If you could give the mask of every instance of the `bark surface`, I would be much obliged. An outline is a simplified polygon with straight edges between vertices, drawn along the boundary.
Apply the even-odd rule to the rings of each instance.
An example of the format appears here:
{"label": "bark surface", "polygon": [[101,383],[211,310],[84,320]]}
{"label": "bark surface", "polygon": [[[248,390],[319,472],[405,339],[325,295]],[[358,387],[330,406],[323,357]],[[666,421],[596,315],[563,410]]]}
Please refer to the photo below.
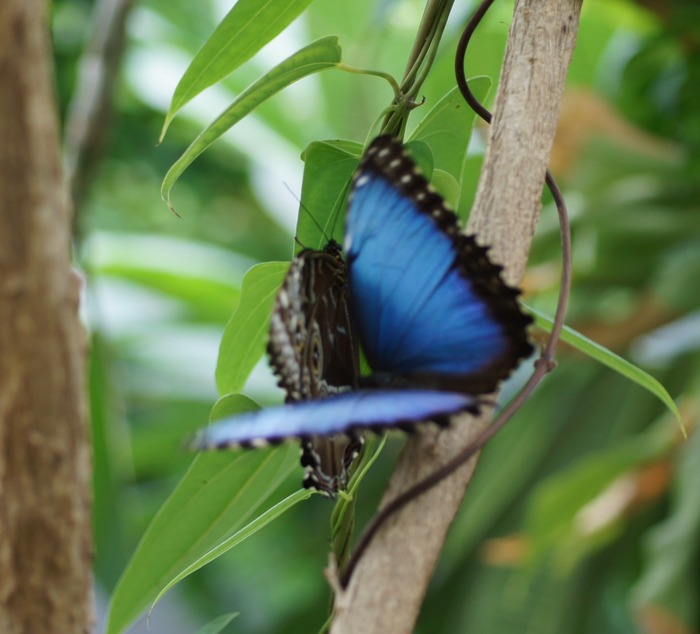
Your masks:
{"label": "bark surface", "polygon": [[91,580],[90,465],[84,379],[85,337],[78,315],[80,281],[70,268],[70,213],[61,172],[58,128],[48,19],[48,3],[37,0],[4,0],[0,11],[0,631],[4,633],[88,633],[92,623]]}

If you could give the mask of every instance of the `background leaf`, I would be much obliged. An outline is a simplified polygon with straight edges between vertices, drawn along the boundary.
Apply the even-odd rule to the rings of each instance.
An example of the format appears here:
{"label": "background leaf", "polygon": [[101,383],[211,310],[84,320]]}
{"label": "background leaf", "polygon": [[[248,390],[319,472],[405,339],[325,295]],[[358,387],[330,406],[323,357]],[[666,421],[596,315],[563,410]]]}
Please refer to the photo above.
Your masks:
{"label": "background leaf", "polygon": [[257,514],[268,498],[297,466],[297,447],[286,446],[269,451],[232,453],[228,452],[201,454],[196,457],[187,473],[151,523],[115,590],[111,604],[108,634],[120,632],[153,602],[168,582],[212,548],[244,525]]}

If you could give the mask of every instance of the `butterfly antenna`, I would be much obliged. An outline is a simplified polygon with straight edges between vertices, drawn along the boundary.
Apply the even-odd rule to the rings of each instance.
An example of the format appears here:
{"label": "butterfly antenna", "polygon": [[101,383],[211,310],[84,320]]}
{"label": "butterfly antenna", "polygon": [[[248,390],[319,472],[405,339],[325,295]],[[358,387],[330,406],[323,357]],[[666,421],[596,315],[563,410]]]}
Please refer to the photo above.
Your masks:
{"label": "butterfly antenna", "polygon": [[[286,182],[285,186],[292,195],[298,202],[301,210],[305,211],[308,216],[319,231],[323,237],[325,242],[329,242],[332,238],[332,232],[330,239],[328,236],[324,228],[317,220],[299,197],[292,190]],[[302,248],[309,248],[308,246],[301,243],[295,234],[294,241]]]}
{"label": "butterfly antenna", "polygon": [[[340,576],[341,587],[347,587],[354,569],[379,529],[391,515],[450,475],[485,447],[488,442],[497,434],[528,399],[538,384],[555,366],[554,356],[563,326],[570,293],[572,268],[570,224],[565,200],[553,176],[547,170],[545,180],[555,203],[559,218],[562,249],[562,269],[560,291],[553,326],[548,340],[540,356],[535,362],[535,368],[529,380],[493,423],[484,429],[474,441],[451,460],[422,480],[389,502],[378,512],[362,534],[351,557]],[[457,48],[455,64],[456,80],[462,94],[467,102],[481,118],[490,123],[492,115],[476,98],[468,87],[464,65],[464,61],[468,44],[472,35],[494,0],[484,0],[475,11],[464,29]]]}
{"label": "butterfly antenna", "polygon": [[[335,234],[335,230],[337,223],[341,216],[339,207],[334,215],[332,224],[331,229],[331,241]],[[351,186],[352,182],[352,178],[344,185],[342,193],[342,199],[346,199],[348,191]]]}

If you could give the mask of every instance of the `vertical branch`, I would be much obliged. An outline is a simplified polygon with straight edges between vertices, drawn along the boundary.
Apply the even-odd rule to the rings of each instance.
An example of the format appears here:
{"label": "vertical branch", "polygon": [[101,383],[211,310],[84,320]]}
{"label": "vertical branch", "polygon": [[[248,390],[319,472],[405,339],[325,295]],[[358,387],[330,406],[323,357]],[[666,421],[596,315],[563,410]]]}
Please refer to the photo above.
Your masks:
{"label": "vertical branch", "polygon": [[126,21],[134,0],[98,0],[95,6],[91,26],[91,37],[80,60],[75,91],[67,114],[65,138],[65,154],[66,178],[73,201],[74,209],[80,210],[86,193],[94,176],[95,168],[100,162],[112,119],[113,95],[120,68],[124,46]]}
{"label": "vertical branch", "polygon": [[58,127],[48,26],[48,3],[41,0],[4,0],[0,13],[0,571],[0,631],[7,634],[30,632],[89,632],[92,624],[91,593],[90,463],[84,381],[85,338],[78,317],[79,282],[70,270],[70,212],[61,172]]}
{"label": "vertical branch", "polygon": [[[495,106],[494,118],[476,200],[470,218],[469,231],[478,233],[479,243],[492,245],[491,256],[504,265],[504,274],[509,283],[517,284],[522,277],[541,204],[540,199],[548,157],[555,131],[565,79],[576,37],[581,0],[517,0]],[[459,507],[476,465],[476,458],[391,517],[377,534],[359,563],[346,590],[338,593],[332,634],[408,633],[412,630],[448,529]],[[400,458],[384,498],[383,505],[423,478],[473,442],[488,423],[489,415],[476,419],[462,416],[450,430],[440,433],[429,429],[409,440]]]}

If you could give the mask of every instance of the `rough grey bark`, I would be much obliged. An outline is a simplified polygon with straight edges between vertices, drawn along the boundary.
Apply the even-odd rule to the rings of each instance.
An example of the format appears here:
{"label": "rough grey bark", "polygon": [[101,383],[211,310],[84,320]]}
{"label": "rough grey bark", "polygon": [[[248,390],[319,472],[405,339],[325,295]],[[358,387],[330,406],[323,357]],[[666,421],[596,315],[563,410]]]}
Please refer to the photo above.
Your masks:
{"label": "rough grey bark", "polygon": [[85,338],[77,313],[80,282],[70,269],[70,215],[61,170],[48,17],[48,3],[41,0],[4,0],[0,9],[0,631],[7,634],[35,632],[88,633],[92,622],[91,584],[90,464],[84,379]]}
{"label": "rough grey bark", "polygon": [[[556,127],[566,74],[575,42],[582,0],[517,0],[496,101],[493,123],[474,208],[471,213],[468,231],[477,234],[480,242],[491,246],[491,257],[504,265],[504,275],[510,284],[518,284],[524,271],[532,237],[541,207],[540,199],[548,158]],[[337,596],[332,634],[408,633],[412,630],[449,527],[459,507],[476,465],[476,458],[451,476],[394,515],[378,533],[358,565],[347,589]],[[488,422],[489,415],[477,419],[465,417],[446,432],[427,431],[409,440],[401,456],[384,498],[385,503],[433,471],[471,443]]]}

